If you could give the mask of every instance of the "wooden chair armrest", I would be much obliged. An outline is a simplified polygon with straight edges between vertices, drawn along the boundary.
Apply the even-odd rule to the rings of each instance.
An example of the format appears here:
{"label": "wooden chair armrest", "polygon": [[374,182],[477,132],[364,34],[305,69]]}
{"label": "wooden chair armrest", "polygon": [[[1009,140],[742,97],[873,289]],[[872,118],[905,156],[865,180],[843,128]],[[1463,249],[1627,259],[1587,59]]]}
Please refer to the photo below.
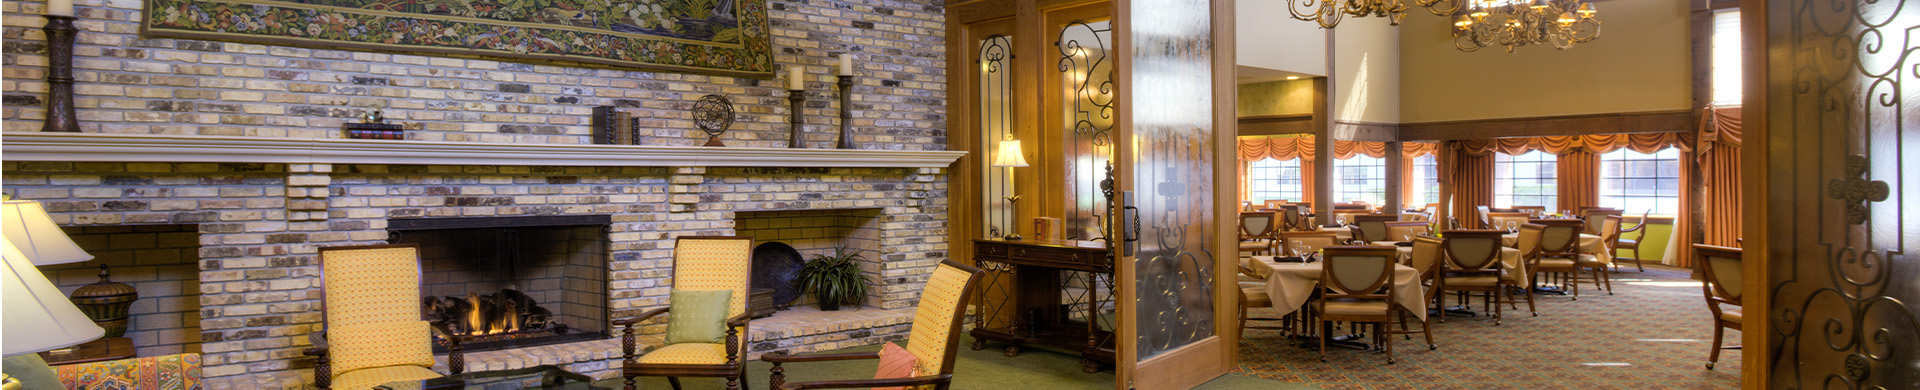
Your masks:
{"label": "wooden chair armrest", "polygon": [[613,324],[617,326],[627,326],[639,323],[652,317],[668,312],[671,307],[661,307],[643,313],[635,317],[619,319],[612,321]]}
{"label": "wooden chair armrest", "polygon": [[876,351],[872,352],[830,353],[791,355],[784,352],[770,353],[762,356],[761,360],[772,363],[807,362],[848,360],[865,359],[875,359],[879,358],[879,353]]}
{"label": "wooden chair armrest", "polygon": [[750,318],[752,313],[743,313],[726,320],[726,325],[730,328],[737,328],[746,326],[747,323]]}
{"label": "wooden chair armrest", "polygon": [[435,334],[447,340],[453,344],[458,344],[470,338],[469,336],[461,335],[453,332],[442,323],[429,322],[430,328]]}
{"label": "wooden chair armrest", "polygon": [[803,382],[787,383],[782,385],[780,389],[791,390],[838,388],[863,388],[904,386],[909,387],[944,384],[950,383],[952,378],[951,374],[891,379],[873,379]]}
{"label": "wooden chair armrest", "polygon": [[[329,346],[325,336],[326,330],[323,329],[309,334],[310,343],[315,347],[307,349],[314,352],[316,349],[318,354],[325,354]],[[317,355],[309,352],[309,355],[317,356]]]}

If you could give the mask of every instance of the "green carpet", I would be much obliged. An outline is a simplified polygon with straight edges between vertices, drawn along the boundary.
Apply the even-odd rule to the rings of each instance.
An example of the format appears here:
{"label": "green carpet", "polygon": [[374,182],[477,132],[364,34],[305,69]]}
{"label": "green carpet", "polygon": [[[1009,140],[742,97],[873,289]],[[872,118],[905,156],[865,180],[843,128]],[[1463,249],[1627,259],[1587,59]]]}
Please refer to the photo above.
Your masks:
{"label": "green carpet", "polygon": [[[956,378],[952,390],[1069,389],[1114,389],[1115,374],[1110,367],[1094,374],[1081,373],[1078,356],[1039,348],[1026,347],[1018,357],[1003,357],[998,343],[991,343],[987,349],[974,351],[966,347],[972,339],[964,337],[955,370]],[[871,378],[876,363],[873,359],[789,364],[785,365],[788,382]],[[1257,389],[1267,390],[1312,389],[1318,388],[1229,373],[1196,388],[1211,390]],[[766,389],[771,364],[756,361],[748,363],[749,389]],[[686,390],[724,389],[724,379],[684,378],[680,381]],[[637,385],[642,389],[661,390],[672,389],[664,378],[641,378]],[[600,381],[596,385],[617,389],[621,388],[621,380]],[[836,352],[875,351],[878,345],[840,350]]]}

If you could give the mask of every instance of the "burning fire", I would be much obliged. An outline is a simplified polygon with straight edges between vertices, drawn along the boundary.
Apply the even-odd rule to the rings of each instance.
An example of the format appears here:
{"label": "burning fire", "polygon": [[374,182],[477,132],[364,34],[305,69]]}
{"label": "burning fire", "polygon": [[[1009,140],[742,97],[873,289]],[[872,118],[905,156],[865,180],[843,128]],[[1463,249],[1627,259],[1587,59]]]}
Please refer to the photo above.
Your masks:
{"label": "burning fire", "polygon": [[526,331],[547,330],[564,333],[564,325],[550,322],[551,313],[548,309],[541,307],[528,296],[514,289],[502,289],[498,293],[483,295],[472,292],[467,293],[465,297],[423,297],[423,312],[429,320],[444,325],[453,333],[470,336],[502,334]]}

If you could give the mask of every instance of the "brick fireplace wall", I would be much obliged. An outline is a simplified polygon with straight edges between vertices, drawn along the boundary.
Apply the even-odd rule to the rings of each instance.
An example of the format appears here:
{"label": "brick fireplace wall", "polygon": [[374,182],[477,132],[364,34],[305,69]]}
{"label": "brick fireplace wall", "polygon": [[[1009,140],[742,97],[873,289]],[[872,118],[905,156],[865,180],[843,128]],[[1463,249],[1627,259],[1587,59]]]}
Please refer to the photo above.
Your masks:
{"label": "brick fireplace wall", "polygon": [[[754,168],[352,165],[164,162],[0,161],[0,181],[7,195],[45,202],[58,223],[76,228],[193,223],[199,231],[198,336],[208,378],[304,370],[313,362],[299,353],[321,322],[314,253],[321,246],[385,243],[387,221],[395,218],[514,215],[612,215],[609,304],[616,318],[666,303],[673,236],[692,234],[733,234],[735,213],[801,209],[879,208],[883,284],[917,285],[946,254],[947,172],[938,168]],[[589,144],[588,114],[593,106],[615,105],[640,117],[640,136],[651,145],[699,145],[707,136],[693,128],[687,108],[703,94],[722,93],[734,101],[737,121],[721,138],[730,147],[785,147],[788,133],[785,80],[652,72],[452,55],[438,56],[140,37],[141,1],[80,0],[76,6],[81,31],[75,51],[76,101],[82,132],[341,139],[339,126],[377,105],[414,140],[503,144]],[[831,147],[837,127],[836,88],[826,81],[837,54],[854,53],[858,70],[853,93],[853,140],[865,149],[944,150],[946,146],[945,18],[942,1],[773,1],[769,3],[775,61],[782,66],[805,65],[810,78],[805,114],[810,147]],[[41,0],[5,0],[0,63],[0,127],[9,132],[38,131],[45,114],[46,68]],[[910,307],[918,295],[898,286],[872,305],[890,308]],[[645,326],[647,333],[661,332],[663,323]]]}
{"label": "brick fireplace wall", "polygon": [[[82,227],[197,222],[199,233],[200,338],[207,377],[310,368],[312,361],[299,354],[308,344],[306,335],[323,326],[314,253],[322,246],[385,243],[387,221],[398,218],[546,215],[610,215],[613,223],[609,236],[609,306],[617,319],[668,303],[674,236],[734,234],[738,214],[782,210],[878,209],[879,251],[872,256],[885,264],[879,288],[903,293],[887,294],[869,305],[887,308],[911,307],[917,299],[916,287],[946,254],[946,176],[942,168],[662,168],[225,164],[167,163],[49,163],[0,161],[0,192],[45,203],[58,224]],[[322,209],[291,210],[290,194],[321,188]],[[648,334],[664,332],[663,321],[641,327]],[[301,212],[318,219],[290,220]]]}

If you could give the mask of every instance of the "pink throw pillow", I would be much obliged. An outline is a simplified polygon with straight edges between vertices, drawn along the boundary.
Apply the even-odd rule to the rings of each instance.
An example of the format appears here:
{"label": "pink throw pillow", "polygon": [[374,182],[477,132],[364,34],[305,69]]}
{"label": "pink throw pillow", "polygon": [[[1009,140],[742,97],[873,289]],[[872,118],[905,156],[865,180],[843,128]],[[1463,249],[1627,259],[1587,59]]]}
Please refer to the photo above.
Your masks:
{"label": "pink throw pillow", "polygon": [[[874,379],[885,379],[908,378],[915,376],[914,371],[918,363],[917,358],[906,350],[891,342],[886,342],[879,354],[879,362]],[[906,387],[890,387],[888,388],[875,388],[872,390],[906,390]]]}

